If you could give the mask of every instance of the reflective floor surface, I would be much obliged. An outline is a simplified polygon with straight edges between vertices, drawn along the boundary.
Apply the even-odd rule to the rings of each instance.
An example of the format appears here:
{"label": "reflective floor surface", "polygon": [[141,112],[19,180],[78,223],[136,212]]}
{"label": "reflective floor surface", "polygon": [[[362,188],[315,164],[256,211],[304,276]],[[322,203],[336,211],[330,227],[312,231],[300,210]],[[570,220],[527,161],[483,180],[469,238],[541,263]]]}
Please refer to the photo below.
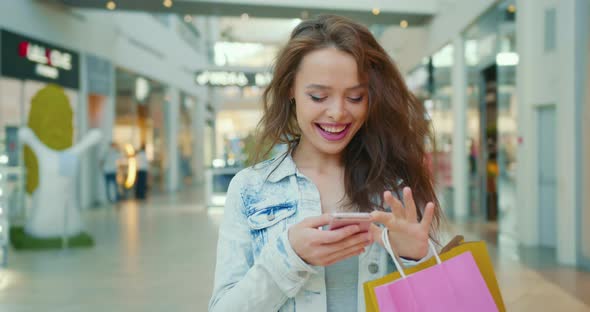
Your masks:
{"label": "reflective floor surface", "polygon": [[[8,267],[0,270],[0,311],[22,312],[45,311],[206,311],[212,288],[218,223],[222,217],[221,209],[207,209],[203,206],[201,190],[181,192],[175,195],[155,197],[146,202],[127,201],[119,205],[88,210],[84,216],[87,228],[96,241],[96,246],[90,249],[63,250],[35,252],[10,251]],[[496,272],[508,311],[590,311],[590,273],[556,265],[552,250],[518,248],[510,239],[496,239],[494,224],[463,223],[451,225],[452,232],[464,234],[467,240],[487,239],[496,268]]]}

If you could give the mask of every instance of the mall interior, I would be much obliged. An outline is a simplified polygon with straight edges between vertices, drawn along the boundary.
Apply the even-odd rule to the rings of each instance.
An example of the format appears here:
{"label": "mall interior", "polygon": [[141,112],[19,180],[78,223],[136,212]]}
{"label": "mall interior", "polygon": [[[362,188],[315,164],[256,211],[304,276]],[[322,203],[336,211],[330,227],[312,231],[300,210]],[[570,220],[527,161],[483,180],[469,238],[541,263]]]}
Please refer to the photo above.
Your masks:
{"label": "mall interior", "polygon": [[322,1],[304,0],[0,0],[0,298],[0,311],[207,311],[213,289],[218,232],[224,213],[225,195],[231,178],[246,166],[255,146],[255,129],[263,114],[261,96],[273,76],[273,62],[296,24],[324,13],[348,17],[366,26],[398,66],[410,90],[425,107],[436,140],[427,150],[448,236],[463,235],[466,241],[485,241],[507,311],[590,311],[590,124],[590,61],[590,0],[328,0]]}

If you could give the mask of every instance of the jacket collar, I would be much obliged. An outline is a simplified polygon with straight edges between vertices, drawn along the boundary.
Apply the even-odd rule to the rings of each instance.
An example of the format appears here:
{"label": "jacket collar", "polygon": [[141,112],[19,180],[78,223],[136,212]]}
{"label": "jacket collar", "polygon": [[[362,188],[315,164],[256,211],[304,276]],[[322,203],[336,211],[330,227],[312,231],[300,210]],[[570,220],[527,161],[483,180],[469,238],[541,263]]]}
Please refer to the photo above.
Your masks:
{"label": "jacket collar", "polygon": [[289,176],[297,174],[297,169],[296,165],[293,160],[290,153],[286,152],[285,153],[271,160],[267,170],[266,176],[268,181],[275,183],[280,181]]}

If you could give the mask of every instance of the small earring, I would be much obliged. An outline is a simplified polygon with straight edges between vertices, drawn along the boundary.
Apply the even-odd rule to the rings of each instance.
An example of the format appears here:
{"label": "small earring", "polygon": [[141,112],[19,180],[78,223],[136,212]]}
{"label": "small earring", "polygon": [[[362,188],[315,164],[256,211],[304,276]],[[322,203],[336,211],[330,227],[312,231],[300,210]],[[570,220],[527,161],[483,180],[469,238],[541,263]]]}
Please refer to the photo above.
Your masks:
{"label": "small earring", "polygon": [[290,104],[295,104],[295,100],[296,99],[292,98],[289,100]]}

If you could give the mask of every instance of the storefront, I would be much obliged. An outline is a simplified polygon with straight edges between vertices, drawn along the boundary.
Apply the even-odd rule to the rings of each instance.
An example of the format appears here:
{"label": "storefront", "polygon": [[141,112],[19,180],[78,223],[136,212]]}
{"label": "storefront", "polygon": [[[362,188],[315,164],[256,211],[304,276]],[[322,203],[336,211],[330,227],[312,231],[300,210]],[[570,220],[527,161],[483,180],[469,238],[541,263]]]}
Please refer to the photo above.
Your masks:
{"label": "storefront", "polygon": [[407,75],[406,80],[408,86],[413,93],[424,105],[433,133],[433,140],[427,140],[427,155],[428,163],[434,179],[436,193],[445,214],[451,218],[455,216],[453,197],[453,178],[452,173],[453,169],[452,156],[454,124],[452,106],[451,70],[453,65],[453,45],[446,45],[429,58],[425,58],[422,63],[415,68]]}
{"label": "storefront", "polygon": [[[516,70],[518,59],[516,52],[516,29],[515,25],[516,11],[513,0],[501,2],[481,17],[464,33],[465,49],[465,61],[467,68],[467,132],[469,173],[469,213],[472,218],[497,223],[499,234],[517,238],[515,197],[518,137],[517,131]],[[550,182],[554,177],[548,177],[549,184],[544,194],[550,197],[555,190],[555,184]],[[547,133],[555,133],[554,129],[550,129],[551,110],[546,116],[548,120],[541,123],[546,126]],[[547,152],[554,148],[554,142],[546,142]],[[547,164],[551,167],[551,153],[547,153]],[[554,196],[543,200],[549,204]]]}
{"label": "storefront", "polygon": [[123,68],[117,67],[115,71],[116,88],[115,117],[112,140],[116,143],[126,157],[122,158],[119,179],[123,193],[128,197],[133,197],[130,191],[135,184],[126,178],[129,169],[126,158],[130,158],[137,151],[144,148],[149,164],[148,187],[151,192],[158,193],[165,191],[165,173],[169,163],[167,158],[165,118],[166,86],[159,82],[148,78]]}
{"label": "storefront", "polygon": [[448,216],[455,215],[453,199],[452,155],[454,122],[453,117],[452,102],[453,92],[451,84],[451,71],[453,64],[453,57],[454,47],[450,44],[443,47],[432,56],[430,65],[431,81],[431,100],[426,102],[426,107],[430,117],[434,131],[434,143],[432,147],[431,161],[432,161],[435,183],[441,205]]}
{"label": "storefront", "polygon": [[86,54],[84,58],[85,64],[87,87],[86,104],[86,113],[87,117],[86,124],[88,129],[99,129],[103,134],[103,138],[100,144],[93,146],[87,155],[89,167],[81,170],[87,170],[88,174],[84,175],[85,181],[81,181],[81,185],[85,185],[84,191],[87,192],[87,196],[81,196],[81,199],[88,201],[82,205],[95,207],[107,202],[105,186],[105,178],[102,163],[105,160],[107,151],[111,141],[114,121],[114,65],[108,60],[94,55]]}
{"label": "storefront", "polygon": [[25,167],[20,147],[17,138],[18,128],[28,124],[32,100],[38,92],[51,85],[56,85],[60,87],[59,92],[65,94],[73,114],[73,137],[74,143],[79,133],[78,126],[82,117],[78,114],[80,103],[79,83],[80,75],[80,59],[79,54],[71,50],[9,31],[4,30],[0,32],[1,51],[0,69],[0,149],[2,157],[0,165],[4,171],[2,178],[4,185],[0,193],[5,199],[6,207],[12,223],[23,224],[27,211],[25,191]]}
{"label": "storefront", "polygon": [[180,181],[179,185],[184,186],[188,186],[193,185],[195,178],[196,153],[194,151],[195,147],[194,122],[194,116],[197,103],[196,98],[185,93],[181,93],[180,106],[178,119],[179,121],[178,137],[179,161],[179,175]]}
{"label": "storefront", "polygon": [[212,160],[205,166],[223,167],[227,166],[234,167],[245,166],[253,151],[255,129],[262,116],[262,108],[260,101],[264,87],[272,80],[272,75],[267,72],[229,71],[220,69],[198,72],[195,77],[196,85],[209,87],[210,93],[215,100],[219,102],[214,104],[218,109],[212,112],[211,121],[207,121],[207,126],[213,128],[205,130],[205,138],[210,137],[208,132],[213,131],[214,141],[212,145]]}
{"label": "storefront", "polygon": [[240,170],[247,165],[255,145],[255,129],[262,116],[260,101],[263,89],[270,81],[272,77],[270,73],[265,72],[231,71],[222,68],[198,72],[195,76],[196,85],[208,87],[210,102],[206,106],[204,119],[205,123],[203,132],[205,168],[207,168],[205,175],[205,189],[207,204],[211,206],[223,206],[228,185],[232,177]]}

